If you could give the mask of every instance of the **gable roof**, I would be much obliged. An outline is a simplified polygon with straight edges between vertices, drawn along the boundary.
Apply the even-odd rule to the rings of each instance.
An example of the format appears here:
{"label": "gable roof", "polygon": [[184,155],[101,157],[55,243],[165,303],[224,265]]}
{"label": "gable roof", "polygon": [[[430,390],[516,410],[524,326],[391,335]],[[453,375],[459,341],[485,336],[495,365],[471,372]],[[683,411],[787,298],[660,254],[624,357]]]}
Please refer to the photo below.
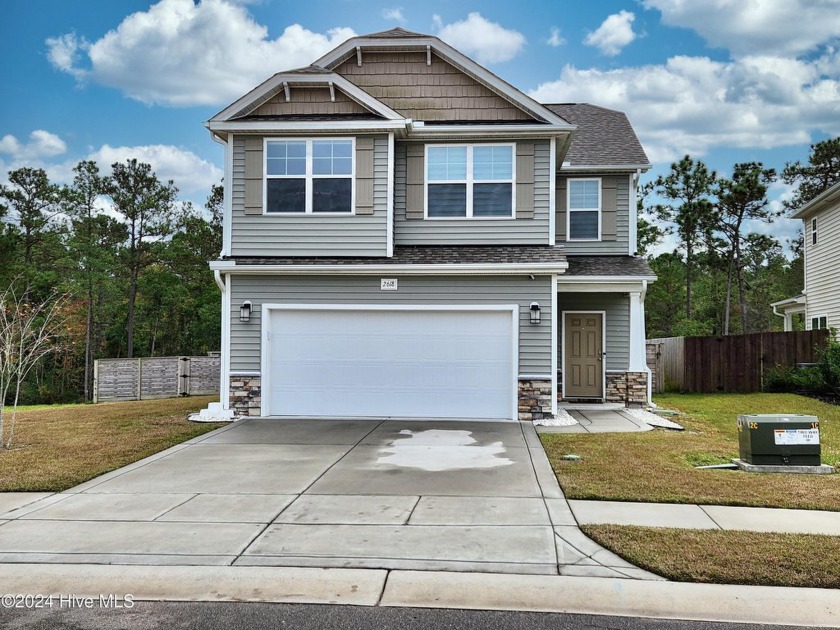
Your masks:
{"label": "gable roof", "polygon": [[333,70],[354,55],[363,55],[364,49],[368,48],[380,51],[421,51],[431,55],[432,52],[443,60],[488,88],[493,92],[544,124],[549,124],[559,131],[574,129],[574,125],[517,89],[465,55],[434,36],[415,33],[398,28],[386,31],[352,38],[346,41],[314,62],[314,65]]}
{"label": "gable roof", "polygon": [[248,116],[276,95],[290,86],[323,86],[339,90],[372,114],[381,119],[405,124],[405,118],[340,75],[320,67],[306,67],[276,74],[212,117],[206,124],[211,130],[224,128],[225,124]]}
{"label": "gable roof", "polygon": [[805,204],[790,216],[796,218],[803,219],[822,210],[825,210],[833,204],[840,202],[840,182],[838,182],[818,195],[813,199]]}
{"label": "gable roof", "polygon": [[651,165],[626,115],[622,112],[584,103],[569,103],[565,104],[547,104],[546,107],[577,127],[570,147],[564,159],[562,170],[585,170],[591,166],[648,170]]}

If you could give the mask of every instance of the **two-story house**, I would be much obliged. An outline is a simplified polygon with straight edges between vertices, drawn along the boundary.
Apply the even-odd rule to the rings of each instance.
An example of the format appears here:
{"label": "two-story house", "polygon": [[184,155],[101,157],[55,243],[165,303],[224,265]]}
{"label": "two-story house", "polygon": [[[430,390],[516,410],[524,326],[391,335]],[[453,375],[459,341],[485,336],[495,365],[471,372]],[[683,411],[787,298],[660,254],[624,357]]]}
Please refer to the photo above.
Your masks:
{"label": "two-story house", "polygon": [[240,415],[274,416],[535,419],[555,414],[560,398],[642,404],[649,399],[644,337],[644,296],[654,274],[636,252],[636,183],[650,163],[623,113],[583,104],[541,105],[437,38],[398,29],[350,39],[308,67],[276,74],[205,123],[225,149],[224,245],[219,260],[210,263],[222,292],[222,406]]}
{"label": "two-story house", "polygon": [[840,329],[840,282],[837,275],[838,243],[840,239],[840,183],[837,183],[804,205],[790,217],[804,220],[804,289],[802,294],[772,304],[775,313],[784,318],[784,331],[793,330],[793,317],[798,316],[804,317],[805,330],[825,329],[829,328]]}

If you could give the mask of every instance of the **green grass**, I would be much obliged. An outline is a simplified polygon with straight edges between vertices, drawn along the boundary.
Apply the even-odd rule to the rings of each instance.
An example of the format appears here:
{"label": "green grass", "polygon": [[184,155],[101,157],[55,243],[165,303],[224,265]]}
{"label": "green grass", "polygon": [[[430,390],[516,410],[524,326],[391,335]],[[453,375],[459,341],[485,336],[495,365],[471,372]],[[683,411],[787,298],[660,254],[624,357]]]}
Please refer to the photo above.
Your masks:
{"label": "green grass", "polygon": [[635,565],[674,581],[797,587],[840,588],[840,537],[812,535],[746,532],[742,531],[694,530],[607,525],[586,525],[581,528],[585,534]]}
{"label": "green grass", "polygon": [[[662,408],[678,410],[684,414],[675,419],[687,429],[682,432],[661,430],[633,433],[573,434],[542,434],[541,439],[560,483],[568,498],[650,502],[714,504],[833,510],[840,510],[840,478],[831,475],[758,474],[724,470],[698,470],[694,466],[727,462],[738,456],[737,417],[738,413],[801,413],[819,416],[820,422],[823,463],[840,466],[840,408],[810,398],[787,394],[721,394],[717,395],[665,395],[656,397],[655,402]],[[562,455],[570,453],[579,454],[582,459],[576,462],[563,460]]]}
{"label": "green grass", "polygon": [[190,423],[187,419],[188,414],[207,406],[215,397],[191,397],[137,402],[43,406],[19,408],[12,449],[0,449],[0,492],[23,491],[47,491],[58,492],[217,428],[219,424]]}

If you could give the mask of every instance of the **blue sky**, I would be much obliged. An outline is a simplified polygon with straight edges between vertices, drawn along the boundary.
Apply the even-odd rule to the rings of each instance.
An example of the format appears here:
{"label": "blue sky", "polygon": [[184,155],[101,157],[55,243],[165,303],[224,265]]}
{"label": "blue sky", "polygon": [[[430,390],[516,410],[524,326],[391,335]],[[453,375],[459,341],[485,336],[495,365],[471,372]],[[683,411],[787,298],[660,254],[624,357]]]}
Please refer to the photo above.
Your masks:
{"label": "blue sky", "polygon": [[[757,160],[780,170],[787,161],[807,158],[809,143],[840,135],[840,0],[600,0],[596,2],[545,1],[421,2],[338,0],[331,1],[139,0],[6,0],[0,40],[0,181],[8,170],[26,165],[44,167],[55,181],[69,182],[72,167],[81,159],[94,158],[104,167],[132,156],[150,162],[160,176],[174,179],[184,198],[202,203],[211,185],[221,178],[222,148],[213,142],[201,123],[274,72],[307,64],[349,37],[399,26],[440,37],[541,102],[591,102],[627,112],[656,168],[647,177],[666,171],[671,161],[688,152],[724,174],[737,162]],[[792,235],[800,223],[784,220],[754,229],[784,237]],[[770,192],[775,204],[790,191],[778,184]]]}

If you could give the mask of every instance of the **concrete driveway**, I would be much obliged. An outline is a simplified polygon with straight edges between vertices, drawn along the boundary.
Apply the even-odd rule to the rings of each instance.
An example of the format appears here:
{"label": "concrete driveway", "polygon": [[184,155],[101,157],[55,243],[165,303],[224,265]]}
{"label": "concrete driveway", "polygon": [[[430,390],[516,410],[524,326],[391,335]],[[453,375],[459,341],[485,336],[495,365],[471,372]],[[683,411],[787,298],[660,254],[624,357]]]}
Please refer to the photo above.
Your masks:
{"label": "concrete driveway", "polygon": [[41,498],[0,515],[0,562],[351,567],[652,578],[581,534],[530,423],[252,419],[238,422],[61,493]]}

